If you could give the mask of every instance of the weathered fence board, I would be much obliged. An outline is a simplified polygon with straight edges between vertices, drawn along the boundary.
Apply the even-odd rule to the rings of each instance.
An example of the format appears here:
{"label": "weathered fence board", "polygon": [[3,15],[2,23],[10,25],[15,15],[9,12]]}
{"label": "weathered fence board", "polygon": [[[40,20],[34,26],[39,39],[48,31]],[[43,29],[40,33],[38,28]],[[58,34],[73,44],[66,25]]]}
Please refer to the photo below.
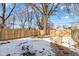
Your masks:
{"label": "weathered fence board", "polygon": [[[32,30],[26,29],[0,29],[0,40],[4,40],[18,38],[32,36],[36,36],[43,35],[44,34],[44,30],[37,30],[33,29],[35,30],[31,29]],[[67,30],[63,29],[65,30],[48,30],[48,35],[55,36],[71,36],[71,30]]]}

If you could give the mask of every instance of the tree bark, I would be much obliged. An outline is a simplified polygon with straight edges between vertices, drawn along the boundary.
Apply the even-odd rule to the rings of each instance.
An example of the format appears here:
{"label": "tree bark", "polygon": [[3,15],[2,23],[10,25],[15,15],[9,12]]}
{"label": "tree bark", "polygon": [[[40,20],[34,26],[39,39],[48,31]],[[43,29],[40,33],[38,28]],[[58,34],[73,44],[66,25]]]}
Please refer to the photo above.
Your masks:
{"label": "tree bark", "polygon": [[44,35],[47,35],[47,28],[48,24],[47,26],[48,19],[48,16],[46,15],[44,15]]}
{"label": "tree bark", "polygon": [[5,19],[1,19],[3,20],[1,26],[2,30],[5,26]]}
{"label": "tree bark", "polygon": [[2,3],[2,14],[1,18],[2,16],[2,21],[1,28],[4,28],[5,18],[6,7],[5,3]]}

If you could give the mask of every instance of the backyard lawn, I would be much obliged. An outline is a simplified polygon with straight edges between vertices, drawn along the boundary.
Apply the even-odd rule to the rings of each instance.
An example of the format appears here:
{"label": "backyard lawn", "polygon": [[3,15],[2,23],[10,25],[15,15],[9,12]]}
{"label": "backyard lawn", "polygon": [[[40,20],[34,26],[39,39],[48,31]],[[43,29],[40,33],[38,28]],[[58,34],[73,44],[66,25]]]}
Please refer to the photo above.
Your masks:
{"label": "backyard lawn", "polygon": [[[78,53],[79,49],[79,48],[76,48],[70,45],[74,44],[70,42],[72,41],[68,41],[69,38],[69,40],[72,38],[68,37],[70,38],[64,37],[62,39],[67,39],[65,41],[63,40],[64,44],[63,42],[62,45],[57,45],[59,44],[54,43],[54,39],[56,39],[56,37],[50,38],[51,37],[42,38],[32,37],[28,37],[26,38],[22,38],[13,40],[1,41],[0,42],[0,56],[59,56],[72,55],[70,56],[75,55],[79,55]],[[61,51],[65,50],[64,51],[64,52]]]}

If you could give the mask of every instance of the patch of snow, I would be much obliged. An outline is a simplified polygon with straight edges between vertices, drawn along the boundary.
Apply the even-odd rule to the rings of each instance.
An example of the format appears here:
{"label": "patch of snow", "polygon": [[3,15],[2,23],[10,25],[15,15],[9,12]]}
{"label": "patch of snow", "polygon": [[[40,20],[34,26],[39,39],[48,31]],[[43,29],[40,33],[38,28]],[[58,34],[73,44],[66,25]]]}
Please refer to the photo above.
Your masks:
{"label": "patch of snow", "polygon": [[63,37],[62,40],[63,38],[62,43],[63,41],[62,46],[67,47],[70,51],[77,52],[75,53],[79,54],[79,48],[74,47],[73,45],[78,44],[70,37]]}
{"label": "patch of snow", "polygon": [[[62,42],[60,45],[67,48],[71,51],[75,52],[75,53],[79,54],[79,48],[74,47],[75,44],[78,44],[70,37],[62,37],[61,36]],[[54,39],[51,41],[55,42],[55,40],[61,40],[59,39],[60,37],[51,37]]]}
{"label": "patch of snow", "polygon": [[74,40],[70,37],[63,37],[62,40],[63,43],[61,44],[66,47],[73,48],[73,45],[77,44],[75,43],[77,42],[73,41]]}
{"label": "patch of snow", "polygon": [[51,55],[55,56],[56,55],[54,47],[51,47],[50,43],[50,41],[51,43],[50,38],[43,38],[43,41],[42,38],[38,38],[40,39],[36,38],[28,37],[29,38],[24,38],[12,40],[4,41],[0,41],[0,43],[9,42],[11,43],[8,43],[0,45],[0,56],[3,55],[1,56],[12,55],[10,56],[14,55],[12,56],[18,56],[23,55],[21,54],[27,52],[27,49],[23,50],[22,51],[22,47],[26,47],[29,46],[29,51],[34,53],[38,56],[45,55],[46,56],[47,55]]}

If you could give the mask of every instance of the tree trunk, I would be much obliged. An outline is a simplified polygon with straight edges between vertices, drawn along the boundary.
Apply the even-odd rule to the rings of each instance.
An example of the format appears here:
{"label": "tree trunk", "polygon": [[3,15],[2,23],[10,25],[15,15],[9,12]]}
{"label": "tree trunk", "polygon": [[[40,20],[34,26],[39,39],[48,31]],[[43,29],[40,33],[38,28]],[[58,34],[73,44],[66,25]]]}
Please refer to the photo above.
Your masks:
{"label": "tree trunk", "polygon": [[2,20],[1,28],[3,29],[5,26],[5,19]]}
{"label": "tree trunk", "polygon": [[47,35],[47,25],[48,19],[47,15],[44,15],[44,35]]}

